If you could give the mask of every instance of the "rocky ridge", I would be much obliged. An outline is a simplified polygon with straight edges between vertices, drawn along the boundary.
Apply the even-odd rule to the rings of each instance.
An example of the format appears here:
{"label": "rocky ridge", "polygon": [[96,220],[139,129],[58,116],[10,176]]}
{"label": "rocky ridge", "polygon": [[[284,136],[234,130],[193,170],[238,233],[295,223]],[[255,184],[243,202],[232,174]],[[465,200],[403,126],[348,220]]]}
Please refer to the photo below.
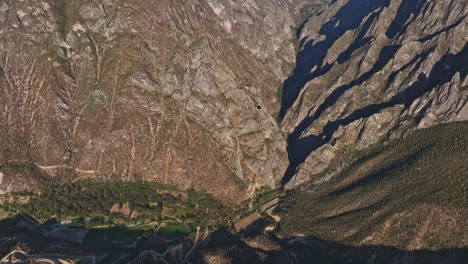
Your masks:
{"label": "rocky ridge", "polygon": [[[465,153],[459,137],[454,137],[455,147],[442,152],[445,163],[436,169],[459,173],[454,181],[440,176],[445,174],[417,164],[419,155],[437,152],[430,141],[397,163],[387,157],[398,157],[402,150],[395,148],[352,161],[355,151],[406,136],[418,129],[454,121],[468,120],[466,23],[467,5],[464,1],[337,0],[303,24],[298,31],[300,48],[296,68],[284,84],[278,128],[275,118],[280,101],[275,96],[277,87],[295,63],[292,26],[300,10],[301,1],[162,1],[25,1],[0,1],[0,109],[0,134],[3,144],[0,150],[0,193],[39,189],[49,182],[93,178],[99,181],[149,181],[206,191],[227,202],[240,201],[261,185],[273,186],[283,176],[282,183],[291,188],[308,183],[283,195],[280,231],[286,227],[286,219],[291,218],[292,231],[285,238],[275,237],[276,227],[268,226],[273,233],[240,239],[223,230],[219,240],[206,230],[198,247],[199,227],[193,241],[185,241],[184,245],[136,255],[139,262],[158,261],[185,263],[195,247],[194,259],[209,263],[229,263],[238,260],[247,263],[308,263],[312,259],[325,262],[438,263],[462,263],[466,256],[466,238],[466,209],[455,210],[450,206],[429,204],[434,200],[466,202],[462,194]],[[294,192],[304,194],[304,207],[298,207],[302,217],[296,217],[284,198]],[[340,244],[344,238],[353,238],[361,224],[370,224],[358,245]],[[325,239],[298,229],[315,218],[320,218],[313,227],[331,236]],[[325,204],[309,198],[328,185],[332,191],[322,190]],[[342,171],[343,166],[330,168],[330,164],[354,162],[359,165]],[[289,168],[287,162],[283,132],[288,135]],[[390,204],[386,203],[393,197],[406,198]],[[21,251],[17,257],[35,257]],[[432,245],[433,239],[440,243],[442,250]],[[450,136],[455,130],[440,129]],[[409,167],[414,178],[406,177]],[[10,241],[18,244],[14,233]],[[450,194],[442,200],[440,194]]]}
{"label": "rocky ridge", "polygon": [[[0,171],[32,163],[50,177],[63,176],[71,179],[94,178],[98,180],[147,181],[206,191],[225,201],[238,201],[249,196],[257,186],[275,186],[287,166],[285,139],[274,118],[280,105],[275,92],[295,64],[294,31],[302,0],[285,2],[276,0],[240,1],[211,0],[197,1],[120,1],[116,0],[48,1],[13,1],[1,0],[0,5],[0,132],[2,144],[0,148]],[[31,190],[36,186],[27,184],[28,179],[17,181],[19,174],[2,172],[1,192]]]}
{"label": "rocky ridge", "polygon": [[341,0],[334,2],[321,13],[310,18],[300,31],[300,50],[297,58],[297,66],[292,75],[285,83],[281,113],[283,131],[288,134],[288,146],[290,165],[282,182],[290,187],[297,186],[328,168],[332,160],[343,160],[350,152],[392,139],[403,137],[415,129],[428,127],[437,124],[468,119],[468,71],[467,22],[468,6],[466,1],[449,0],[439,1],[411,1],[389,0],[368,1],[354,0]]}

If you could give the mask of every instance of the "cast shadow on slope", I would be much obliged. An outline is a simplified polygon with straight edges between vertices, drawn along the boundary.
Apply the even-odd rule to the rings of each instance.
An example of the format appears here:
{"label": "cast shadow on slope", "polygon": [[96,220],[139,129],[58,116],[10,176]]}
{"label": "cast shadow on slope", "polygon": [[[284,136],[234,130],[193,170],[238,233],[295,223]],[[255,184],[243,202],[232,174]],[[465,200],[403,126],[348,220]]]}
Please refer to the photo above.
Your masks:
{"label": "cast shadow on slope", "polygon": [[[349,30],[353,30],[359,27],[364,19],[375,10],[389,5],[389,0],[362,1],[363,0],[350,0],[339,10],[333,18],[322,26],[319,33],[325,36],[324,40],[315,43],[313,39],[304,44],[304,40],[300,40],[301,49],[296,58],[297,64],[291,76],[284,82],[283,87],[282,103],[280,113],[278,117],[281,122],[287,111],[294,103],[306,83],[313,79],[326,73],[333,67],[330,64],[322,65],[327,55],[328,51],[339,38]],[[355,41],[339,58],[339,61],[344,61],[350,57],[353,51],[363,46],[370,41],[370,38],[365,38],[364,36],[374,20],[378,17],[378,12],[370,16],[366,21]],[[299,37],[302,26],[297,33]]]}
{"label": "cast shadow on slope", "polygon": [[[468,252],[467,248],[448,249],[439,251],[423,250],[407,251],[395,247],[385,246],[353,246],[325,240],[313,237],[306,237],[279,239],[273,235],[270,235],[269,240],[278,245],[278,249],[272,250],[266,250],[256,247],[249,246],[245,241],[238,240],[232,245],[216,249],[216,254],[220,254],[230,261],[230,263],[245,263],[292,264],[321,263],[380,263],[384,264],[391,263],[406,263],[410,264],[423,263],[442,263],[461,264],[468,256]],[[200,263],[206,263],[200,255]]]}
{"label": "cast shadow on slope", "polygon": [[423,43],[432,39],[435,37],[436,37],[460,25],[462,21],[467,17],[465,16],[462,17],[454,23],[440,30],[426,36],[417,40],[422,43]]}
{"label": "cast shadow on slope", "polygon": [[[313,121],[315,115],[298,126],[293,134],[288,138],[288,151],[290,158],[290,164],[285,173],[282,179],[283,186],[290,181],[295,174],[298,167],[311,153],[327,143],[332,139],[334,133],[339,127],[348,125],[355,121],[369,117],[387,108],[397,105],[403,105],[407,108],[418,98],[429,92],[438,86],[450,81],[456,72],[460,72],[462,80],[466,77],[468,72],[468,65],[465,63],[468,59],[468,46],[466,43],[464,47],[458,54],[448,54],[443,56],[434,66],[428,76],[424,74],[419,75],[418,80],[411,85],[405,90],[394,96],[388,101],[369,105],[355,111],[348,116],[344,118],[328,122],[319,135],[311,135],[303,138],[299,138],[301,134]],[[333,102],[335,100],[328,99]]]}
{"label": "cast shadow on slope", "polygon": [[[307,242],[307,244],[301,242],[300,240],[292,244],[284,243],[281,244],[281,249],[289,253],[294,253],[296,263],[373,263],[389,263],[448,263],[462,263],[468,254],[466,248],[452,249],[437,251],[424,250],[412,251],[403,250],[395,247],[383,246],[351,246],[338,243],[331,241],[327,241],[312,237],[306,237],[302,240]],[[266,263],[275,263],[267,259]]]}
{"label": "cast shadow on slope", "polygon": [[[400,45],[395,45],[393,46],[388,46],[383,48],[376,63],[374,65],[370,70],[348,84],[339,87],[333,91],[315,111],[313,115],[302,120],[298,126],[294,130],[289,137],[289,141],[293,143],[298,140],[304,130],[308,127],[326,111],[330,107],[334,105],[344,93],[353,87],[360,85],[366,81],[376,73],[383,69],[393,57],[395,53],[400,47]],[[296,159],[300,159],[300,153]],[[297,154],[293,150],[292,153]],[[294,144],[291,145],[294,147]]]}
{"label": "cast shadow on slope", "polygon": [[[302,134],[315,120],[319,118],[324,111],[336,103],[343,94],[354,86],[360,85],[370,78],[374,74],[386,66],[393,56],[396,51],[400,48],[400,45],[386,46],[382,50],[377,61],[371,69],[355,80],[348,84],[339,87],[332,92],[316,110],[314,114],[303,119],[290,135],[288,137],[288,152],[291,165],[289,167],[285,174],[286,176],[285,184],[296,171],[297,166],[304,162],[307,157],[310,153],[307,148],[301,148],[298,143]],[[421,64],[422,62],[427,56],[430,53],[428,52],[418,56],[398,70],[391,74],[389,80],[392,80],[399,72],[404,70],[415,63]],[[312,135],[307,139],[313,142],[318,141]],[[307,142],[301,142],[302,145],[307,145]]]}
{"label": "cast shadow on slope", "polygon": [[[398,37],[405,32],[409,25],[414,21],[424,5],[426,10],[430,5],[425,5],[428,0],[414,0],[412,1],[402,1],[398,9],[397,14],[395,18],[390,25],[386,33],[386,36],[391,39]],[[412,19],[409,21],[410,17]]]}

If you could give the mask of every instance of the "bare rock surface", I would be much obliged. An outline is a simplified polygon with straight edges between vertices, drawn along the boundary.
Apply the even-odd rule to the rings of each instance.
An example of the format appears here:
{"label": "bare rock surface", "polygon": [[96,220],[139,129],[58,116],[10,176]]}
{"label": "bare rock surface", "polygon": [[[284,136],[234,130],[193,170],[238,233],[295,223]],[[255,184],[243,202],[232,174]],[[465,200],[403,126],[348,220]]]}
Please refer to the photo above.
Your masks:
{"label": "bare rock surface", "polygon": [[[300,6],[304,1],[257,0],[227,1],[223,0],[183,1],[102,0],[56,1],[11,1],[1,0],[0,9],[0,165],[13,161],[31,161],[45,168],[67,167],[75,171],[74,177],[91,177],[99,180],[148,181],[205,191],[227,201],[239,201],[250,195],[257,186],[275,186],[288,166],[285,139],[275,119],[280,103],[276,95],[277,89],[295,65],[294,34]],[[90,172],[82,176],[77,170]],[[17,190],[27,189],[24,185]]]}
{"label": "bare rock surface", "polygon": [[310,18],[300,31],[300,50],[298,55],[297,66],[292,75],[284,84],[281,114],[283,131],[288,134],[288,146],[290,165],[282,181],[290,187],[297,186],[329,167],[331,160],[343,160],[350,151],[362,149],[395,138],[403,137],[413,130],[448,122],[468,120],[468,67],[468,38],[467,23],[468,5],[466,1],[451,0],[435,1],[369,0],[339,0],[334,2],[322,12]]}

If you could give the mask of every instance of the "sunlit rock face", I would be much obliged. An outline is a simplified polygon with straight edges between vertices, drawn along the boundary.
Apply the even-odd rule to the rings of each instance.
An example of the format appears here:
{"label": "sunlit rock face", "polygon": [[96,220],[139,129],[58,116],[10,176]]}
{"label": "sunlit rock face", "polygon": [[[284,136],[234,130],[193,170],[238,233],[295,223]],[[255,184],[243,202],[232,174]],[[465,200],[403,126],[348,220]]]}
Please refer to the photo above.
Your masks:
{"label": "sunlit rock face", "polygon": [[283,180],[290,187],[294,187],[326,169],[332,160],[345,157],[349,151],[360,149],[394,138],[401,137],[412,130],[442,123],[468,119],[468,86],[467,69],[468,51],[467,45],[468,35],[467,26],[468,2],[455,0],[433,1],[372,0],[338,0],[319,14],[310,18],[300,31],[300,49],[294,74],[285,82],[281,114],[283,131],[289,135],[288,146],[291,163]]}
{"label": "sunlit rock face", "polygon": [[[466,24],[467,4],[463,1],[337,0],[300,26],[302,7],[315,1],[245,0],[237,1],[215,0],[191,1],[32,1],[0,1],[0,138],[0,171],[2,175],[1,192],[33,189],[48,182],[47,177],[55,181],[91,178],[96,180],[147,181],[206,191],[226,201],[240,201],[252,194],[256,186],[273,186],[281,180],[291,188],[325,170],[333,159],[340,159],[349,151],[362,148],[403,135],[415,129],[468,118],[466,52]],[[27,174],[20,171],[30,171],[40,170],[39,177],[29,182]],[[294,39],[299,25],[299,52],[296,56]],[[275,120],[279,113],[281,125]]]}
{"label": "sunlit rock face", "polygon": [[[288,164],[285,139],[275,119],[281,105],[276,92],[295,64],[294,35],[301,1],[260,0],[144,1],[140,0],[124,1],[105,0],[99,1],[0,1],[0,137],[0,165],[7,166],[11,163],[32,162],[48,175],[68,177],[72,179],[93,178],[98,180],[147,181],[206,191],[225,201],[240,201],[250,195],[254,188],[262,185],[273,186],[282,176]],[[0,188],[4,191],[33,188],[25,181],[17,187],[9,174],[3,172],[3,183]]]}

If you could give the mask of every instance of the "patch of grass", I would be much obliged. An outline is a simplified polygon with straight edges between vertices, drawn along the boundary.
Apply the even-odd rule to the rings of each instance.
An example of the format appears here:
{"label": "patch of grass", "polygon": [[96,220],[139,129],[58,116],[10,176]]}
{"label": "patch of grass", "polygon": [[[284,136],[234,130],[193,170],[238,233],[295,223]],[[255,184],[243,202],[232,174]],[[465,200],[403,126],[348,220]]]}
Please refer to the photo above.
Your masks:
{"label": "patch of grass", "polygon": [[175,209],[175,213],[176,217],[182,217],[192,214],[193,214],[195,213],[191,210],[187,208],[183,207],[176,207]]}
{"label": "patch of grass", "polygon": [[322,1],[313,1],[315,2],[304,5],[300,10],[300,13],[303,18],[306,19],[311,16],[317,13],[322,7],[326,5],[326,2]]}
{"label": "patch of grass", "polygon": [[159,207],[159,204],[154,202],[150,203],[148,203],[148,208],[155,209]]}
{"label": "patch of grass", "polygon": [[[280,102],[281,104],[282,100],[284,91],[284,83],[277,88],[276,95],[278,102]],[[287,79],[293,76],[294,74],[295,69],[293,69],[288,75]],[[296,55],[298,53],[299,49],[299,44],[297,43],[296,51]],[[298,40],[294,37],[293,39],[296,41]]]}
{"label": "patch of grass", "polygon": [[211,195],[206,193],[201,193],[197,192],[192,189],[187,192],[188,196],[188,203],[191,205],[197,205],[205,207],[211,207],[217,205],[218,203],[215,198]]}
{"label": "patch of grass", "polygon": [[157,231],[158,236],[164,239],[177,239],[185,236],[190,233],[191,233],[192,229],[190,226],[184,225],[172,225],[168,226],[162,227]]}
{"label": "patch of grass", "polygon": [[72,0],[74,1],[66,0],[60,0],[56,2],[56,4],[57,10],[60,16],[60,31],[64,36],[70,32],[72,28],[72,27],[79,19],[79,9],[83,1],[81,0]]}
{"label": "patch of grass", "polygon": [[260,192],[256,197],[253,205],[254,207],[258,207],[263,205],[271,201],[276,198],[281,194],[282,190],[282,188],[278,188],[274,189],[270,189],[266,191]]}
{"label": "patch of grass", "polygon": [[282,85],[278,87],[277,90],[276,95],[278,102],[281,102],[282,101],[283,91],[283,85]]}

